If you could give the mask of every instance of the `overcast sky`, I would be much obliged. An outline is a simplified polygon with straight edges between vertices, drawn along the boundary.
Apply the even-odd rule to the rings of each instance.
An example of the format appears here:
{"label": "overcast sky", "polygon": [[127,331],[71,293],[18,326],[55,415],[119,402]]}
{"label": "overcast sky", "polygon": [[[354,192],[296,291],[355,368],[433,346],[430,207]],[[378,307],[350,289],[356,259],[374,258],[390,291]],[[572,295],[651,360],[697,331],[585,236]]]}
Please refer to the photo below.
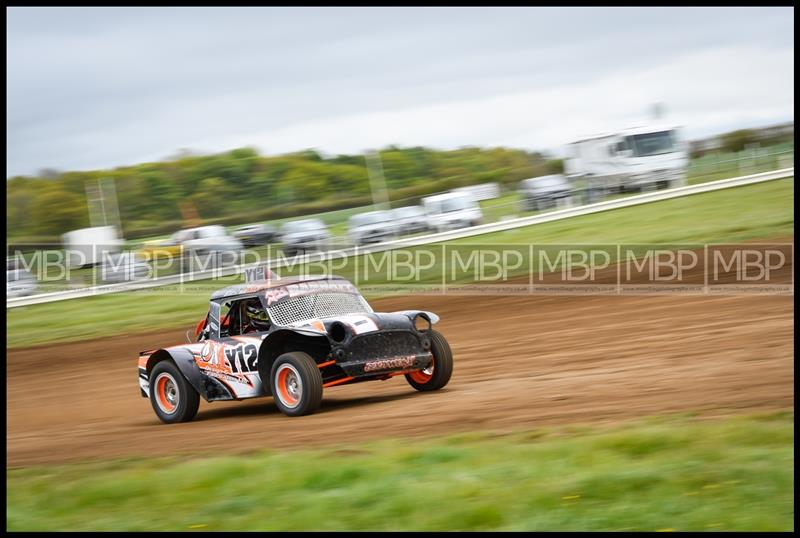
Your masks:
{"label": "overcast sky", "polygon": [[7,13],[7,176],[36,173],[41,169],[88,170],[167,158],[183,148],[210,153],[249,145],[268,155],[314,147],[331,155],[393,144],[445,147],[502,145],[554,152],[577,137],[625,127],[647,121],[651,103],[665,104],[665,121],[682,125],[690,138],[737,128],[790,121],[794,118],[793,8],[223,8],[64,8],[8,8]]}

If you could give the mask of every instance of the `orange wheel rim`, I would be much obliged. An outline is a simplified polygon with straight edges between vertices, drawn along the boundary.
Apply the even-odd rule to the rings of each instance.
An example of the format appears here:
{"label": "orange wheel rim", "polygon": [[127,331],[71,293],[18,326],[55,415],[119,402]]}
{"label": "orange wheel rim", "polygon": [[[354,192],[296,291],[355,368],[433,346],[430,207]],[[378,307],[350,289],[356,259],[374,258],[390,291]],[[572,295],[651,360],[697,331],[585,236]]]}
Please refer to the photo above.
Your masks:
{"label": "orange wheel rim", "polygon": [[434,369],[435,357],[431,362],[430,366],[425,369],[412,372],[409,375],[412,380],[420,384],[424,384],[430,381],[433,375]]}
{"label": "orange wheel rim", "polygon": [[169,374],[161,374],[156,381],[156,395],[157,401],[162,410],[167,413],[171,413],[174,412],[177,406],[177,400],[178,396],[177,387],[174,379]]}
{"label": "orange wheel rim", "polygon": [[280,400],[288,407],[295,407],[299,402],[302,395],[302,385],[297,371],[289,365],[284,364],[280,368],[277,377],[276,383]]}

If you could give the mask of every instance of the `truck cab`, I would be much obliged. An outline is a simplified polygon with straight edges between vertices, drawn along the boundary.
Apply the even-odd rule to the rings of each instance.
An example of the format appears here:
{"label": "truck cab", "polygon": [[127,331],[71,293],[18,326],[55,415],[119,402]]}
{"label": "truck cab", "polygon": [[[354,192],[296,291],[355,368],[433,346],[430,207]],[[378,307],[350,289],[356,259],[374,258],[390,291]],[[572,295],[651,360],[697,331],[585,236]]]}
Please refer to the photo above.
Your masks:
{"label": "truck cab", "polygon": [[565,173],[577,189],[588,193],[591,199],[615,193],[658,189],[683,186],[688,165],[688,147],[680,133],[680,128],[669,126],[634,127],[623,131],[583,139],[569,145],[568,157],[565,161]]}

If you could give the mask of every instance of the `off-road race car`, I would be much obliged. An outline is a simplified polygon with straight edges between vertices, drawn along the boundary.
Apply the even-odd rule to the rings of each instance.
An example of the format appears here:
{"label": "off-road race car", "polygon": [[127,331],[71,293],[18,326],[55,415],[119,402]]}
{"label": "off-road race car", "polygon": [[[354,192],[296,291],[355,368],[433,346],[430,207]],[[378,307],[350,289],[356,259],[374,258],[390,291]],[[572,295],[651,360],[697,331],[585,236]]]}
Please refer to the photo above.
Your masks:
{"label": "off-road race car", "polygon": [[165,423],[185,422],[193,419],[197,413],[201,395],[206,401],[233,400],[272,396],[279,410],[290,416],[308,415],[320,407],[324,388],[365,381],[384,380],[401,374],[416,391],[431,391],[444,387],[451,377],[453,362],[451,350],[445,338],[431,327],[440,319],[433,313],[421,310],[375,313],[353,284],[339,277],[278,278],[268,270],[248,271],[248,282],[219,290],[212,294],[208,313],[195,328],[196,342],[141,352],[138,361],[139,384],[142,397],[149,398],[156,415]]}

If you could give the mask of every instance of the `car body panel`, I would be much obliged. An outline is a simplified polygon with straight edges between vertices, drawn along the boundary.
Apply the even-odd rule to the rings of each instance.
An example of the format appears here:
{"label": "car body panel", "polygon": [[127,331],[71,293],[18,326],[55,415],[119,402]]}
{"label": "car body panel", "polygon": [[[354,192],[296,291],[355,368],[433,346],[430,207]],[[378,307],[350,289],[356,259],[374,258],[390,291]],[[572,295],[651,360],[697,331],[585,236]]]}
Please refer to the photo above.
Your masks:
{"label": "car body panel", "polygon": [[479,205],[469,193],[450,192],[423,198],[423,203],[430,227],[438,232],[472,226],[482,223],[483,215]]}
{"label": "car body panel", "polygon": [[573,189],[568,179],[564,176],[560,174],[552,174],[523,180],[520,184],[521,205],[523,210],[536,210],[554,207],[561,203],[568,203],[573,195]]}
{"label": "car body panel", "polygon": [[[415,317],[420,316],[432,325],[439,319],[434,313],[420,310],[408,310],[391,313],[375,313],[351,283],[340,277],[315,277],[265,280],[224,288],[212,294],[206,318],[197,327],[200,341],[139,353],[139,383],[142,396],[149,397],[149,373],[159,360],[173,359],[186,378],[207,401],[243,399],[270,395],[269,383],[264,383],[263,376],[269,373],[269,362],[290,348],[293,340],[299,341],[319,365],[325,385],[382,378],[429,367],[433,359],[429,332],[415,328]],[[222,330],[235,322],[221,315],[223,305],[229,302],[257,298],[269,314],[272,324],[268,330],[230,336]],[[286,318],[281,308],[290,307],[285,311],[295,313],[295,318]],[[310,302],[310,309],[302,310]]]}
{"label": "car body panel", "polygon": [[396,235],[398,228],[396,221],[393,218],[393,212],[386,210],[361,213],[350,217],[348,224],[348,237],[351,243],[359,245],[378,243],[392,239]]}
{"label": "car body panel", "polygon": [[421,206],[407,206],[393,210],[394,218],[400,233],[413,233],[424,232],[429,230],[428,220],[424,210]]}
{"label": "car body panel", "polygon": [[252,225],[242,226],[235,230],[232,235],[243,243],[244,247],[252,247],[265,245],[276,241],[279,235],[277,230],[272,226],[264,224],[256,224]]}
{"label": "car body panel", "polygon": [[282,227],[281,232],[280,239],[284,249],[289,255],[308,250],[325,250],[331,238],[330,233],[326,225],[320,219],[300,219],[302,220],[288,222]]}
{"label": "car body panel", "polygon": [[11,298],[25,296],[34,294],[38,288],[38,284],[36,278],[27,269],[21,268],[15,269],[7,270],[7,298]]}

